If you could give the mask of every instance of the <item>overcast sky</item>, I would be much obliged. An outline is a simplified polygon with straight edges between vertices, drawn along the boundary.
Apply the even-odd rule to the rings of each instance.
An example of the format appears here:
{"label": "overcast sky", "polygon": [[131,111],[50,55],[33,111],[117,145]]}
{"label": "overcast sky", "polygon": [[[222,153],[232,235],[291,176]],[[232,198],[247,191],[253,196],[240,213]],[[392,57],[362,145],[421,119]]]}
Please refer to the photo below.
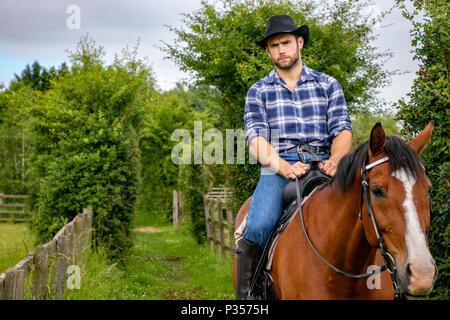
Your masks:
{"label": "overcast sky", "polygon": [[[66,49],[73,50],[81,37],[87,33],[100,45],[104,47],[107,53],[107,60],[112,59],[114,53],[119,53],[126,45],[133,47],[140,37],[139,57],[148,57],[151,62],[159,87],[164,90],[172,89],[176,82],[186,77],[171,60],[164,59],[164,53],[154,46],[161,45],[161,40],[171,43],[174,36],[164,25],[181,26],[181,13],[187,13],[200,9],[200,0],[129,0],[125,1],[113,0],[105,1],[67,0],[0,0],[0,83],[8,84],[15,74],[19,74],[27,64],[37,60],[44,66],[58,66],[67,59]],[[387,70],[399,69],[410,74],[393,77],[391,86],[381,90],[381,96],[388,102],[393,102],[405,96],[409,91],[418,68],[416,62],[412,60],[409,31],[412,25],[402,17],[399,10],[395,9],[383,22],[377,31],[380,35],[374,44],[381,52],[389,48],[395,55],[386,65]],[[393,0],[373,0],[373,12],[387,9],[393,4]],[[80,10],[79,30],[74,15],[73,4]]]}

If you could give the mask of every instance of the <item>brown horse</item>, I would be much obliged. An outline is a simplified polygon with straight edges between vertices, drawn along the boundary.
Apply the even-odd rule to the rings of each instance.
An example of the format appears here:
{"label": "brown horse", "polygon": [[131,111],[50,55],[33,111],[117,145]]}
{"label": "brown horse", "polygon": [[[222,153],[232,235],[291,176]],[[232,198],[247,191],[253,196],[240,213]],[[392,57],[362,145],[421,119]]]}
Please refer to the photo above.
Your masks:
{"label": "brown horse", "polygon": [[[331,265],[350,274],[362,274],[373,268],[384,265],[384,260],[381,254],[374,224],[378,227],[379,236],[393,260],[396,281],[402,294],[414,296],[422,296],[430,293],[437,275],[436,265],[428,249],[426,233],[430,222],[429,192],[431,185],[418,156],[429,142],[433,125],[430,123],[419,135],[407,144],[398,138],[386,135],[380,124],[374,126],[368,143],[359,146],[354,152],[343,157],[339,163],[337,172],[329,184],[317,188],[304,203],[302,208],[305,230],[317,253],[314,252],[303,231],[299,213],[294,217],[281,236],[275,250],[271,272],[274,288],[279,299],[394,299],[394,291],[390,273],[386,271],[368,277],[352,278],[338,273],[320,259],[318,253]],[[239,226],[248,212],[250,198],[241,207],[236,220],[236,226]],[[373,222],[367,211],[362,185],[363,177],[366,181],[369,205],[376,222]],[[369,169],[362,174],[362,170],[365,166]]]}

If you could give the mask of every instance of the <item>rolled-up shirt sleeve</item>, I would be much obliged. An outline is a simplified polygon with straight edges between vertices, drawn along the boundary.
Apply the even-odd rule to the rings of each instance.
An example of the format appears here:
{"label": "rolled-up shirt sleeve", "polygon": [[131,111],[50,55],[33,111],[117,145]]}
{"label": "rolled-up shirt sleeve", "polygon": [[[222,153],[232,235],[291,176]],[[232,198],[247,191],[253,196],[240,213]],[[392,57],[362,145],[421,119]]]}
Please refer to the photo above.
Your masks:
{"label": "rolled-up shirt sleeve", "polygon": [[339,83],[335,78],[331,78],[330,84],[327,91],[327,95],[329,100],[327,112],[327,122],[330,142],[335,136],[339,135],[342,131],[347,130],[353,133],[352,129],[351,122],[343,91]]}
{"label": "rolled-up shirt sleeve", "polygon": [[252,139],[257,136],[261,136],[270,142],[270,129],[268,121],[266,109],[264,105],[261,100],[260,95],[259,89],[257,86],[253,85],[249,90],[246,97],[244,111],[244,129],[246,141],[249,147]]}

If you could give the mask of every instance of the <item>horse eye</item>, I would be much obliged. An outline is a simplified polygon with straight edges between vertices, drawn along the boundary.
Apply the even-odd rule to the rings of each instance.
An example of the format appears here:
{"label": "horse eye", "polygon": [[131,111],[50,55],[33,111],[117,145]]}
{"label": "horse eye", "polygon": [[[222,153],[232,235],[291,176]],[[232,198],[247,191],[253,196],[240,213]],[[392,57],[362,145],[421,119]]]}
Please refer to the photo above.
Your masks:
{"label": "horse eye", "polygon": [[382,188],[378,186],[373,186],[371,190],[374,196],[378,198],[382,198],[384,197],[384,193]]}

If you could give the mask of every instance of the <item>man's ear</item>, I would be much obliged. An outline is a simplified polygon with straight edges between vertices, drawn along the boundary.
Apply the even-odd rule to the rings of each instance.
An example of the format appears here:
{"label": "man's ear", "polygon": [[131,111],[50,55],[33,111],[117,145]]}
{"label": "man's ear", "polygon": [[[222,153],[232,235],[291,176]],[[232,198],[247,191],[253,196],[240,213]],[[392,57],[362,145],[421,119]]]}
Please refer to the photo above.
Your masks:
{"label": "man's ear", "polygon": [[302,48],[303,50],[304,40],[302,36],[299,36],[297,40],[300,51]]}

